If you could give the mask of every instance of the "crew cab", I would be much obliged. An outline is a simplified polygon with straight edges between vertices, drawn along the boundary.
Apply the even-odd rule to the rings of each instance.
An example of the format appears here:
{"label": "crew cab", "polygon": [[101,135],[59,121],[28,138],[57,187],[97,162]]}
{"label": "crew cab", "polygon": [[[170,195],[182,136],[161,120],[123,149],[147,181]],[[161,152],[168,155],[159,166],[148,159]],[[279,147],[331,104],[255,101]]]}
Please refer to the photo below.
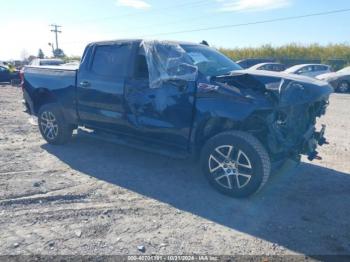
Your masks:
{"label": "crew cab", "polygon": [[286,160],[292,158],[299,161],[301,155],[307,155],[311,161],[318,157],[316,147],[327,143],[324,137],[325,127],[317,132],[315,126],[317,118],[325,114],[332,88],[325,82],[301,76],[274,72],[245,70],[221,53],[205,45],[182,42],[131,40],[119,40],[115,41],[90,43],[85,49],[79,68],[61,66],[57,67],[29,66],[24,69],[23,90],[28,112],[38,117],[38,125],[43,138],[49,143],[57,145],[68,142],[75,128],[90,135],[152,151],[199,160],[203,172],[211,184],[221,192],[234,197],[246,197],[259,191],[268,179],[272,171]]}

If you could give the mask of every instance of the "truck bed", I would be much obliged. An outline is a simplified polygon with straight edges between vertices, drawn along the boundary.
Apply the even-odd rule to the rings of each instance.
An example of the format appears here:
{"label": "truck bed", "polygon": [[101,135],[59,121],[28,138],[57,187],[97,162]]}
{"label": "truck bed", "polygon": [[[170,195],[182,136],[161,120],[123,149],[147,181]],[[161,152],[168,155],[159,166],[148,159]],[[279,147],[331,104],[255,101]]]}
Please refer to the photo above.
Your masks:
{"label": "truck bed", "polygon": [[24,72],[25,74],[25,79],[29,85],[35,88],[43,87],[45,88],[49,88],[50,90],[63,88],[71,85],[75,86],[76,82],[76,76],[77,68],[70,66],[47,66],[43,67],[33,66],[26,67]]}
{"label": "truck bed", "polygon": [[73,66],[27,66],[24,70],[24,83],[23,87],[24,97],[28,104],[27,106],[35,116],[38,112],[38,108],[41,103],[40,99],[47,99],[47,94],[50,94],[50,98],[53,102],[57,102],[69,110],[71,116],[76,115],[76,110],[74,102],[76,97],[76,91],[77,67]]}

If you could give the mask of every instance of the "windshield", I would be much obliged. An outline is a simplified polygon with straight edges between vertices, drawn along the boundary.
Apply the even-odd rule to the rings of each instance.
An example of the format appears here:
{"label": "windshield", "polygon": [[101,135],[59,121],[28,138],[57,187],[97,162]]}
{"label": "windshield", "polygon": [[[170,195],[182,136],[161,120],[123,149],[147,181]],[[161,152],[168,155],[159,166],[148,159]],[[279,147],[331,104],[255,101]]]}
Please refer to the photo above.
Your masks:
{"label": "windshield", "polygon": [[348,67],[346,67],[338,71],[338,73],[350,73],[350,66]]}
{"label": "windshield", "polygon": [[197,45],[180,45],[184,49],[191,59],[194,65],[198,67],[198,71],[202,74],[206,76],[217,76],[227,74],[232,71],[239,70],[243,70],[240,66],[224,55],[217,51],[211,48],[205,46]]}
{"label": "windshield", "polygon": [[294,66],[291,67],[286,69],[285,72],[290,73],[296,72],[297,70],[302,68],[302,66],[298,65]]}

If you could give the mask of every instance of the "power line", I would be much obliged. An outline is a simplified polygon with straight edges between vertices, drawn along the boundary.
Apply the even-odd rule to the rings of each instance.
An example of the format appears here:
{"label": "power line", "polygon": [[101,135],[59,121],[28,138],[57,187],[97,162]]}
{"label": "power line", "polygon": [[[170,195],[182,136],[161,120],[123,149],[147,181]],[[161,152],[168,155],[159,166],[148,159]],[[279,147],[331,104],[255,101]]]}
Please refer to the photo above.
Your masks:
{"label": "power line", "polygon": [[151,37],[155,36],[168,35],[186,33],[214,30],[221,29],[237,27],[248,26],[253,25],[270,23],[282,21],[294,20],[312,17],[328,15],[339,13],[349,12],[350,8],[346,8],[348,9],[340,9],[324,12],[307,14],[303,15],[284,17],[272,19],[258,21],[245,23],[226,25],[210,27],[178,31],[168,32],[156,34],[142,36],[139,38]]}
{"label": "power line", "polygon": [[58,43],[58,33],[62,33],[63,32],[57,29],[62,27],[62,26],[55,24],[53,24],[49,25],[55,29],[53,29],[50,31],[55,33],[56,46],[56,50],[60,49],[59,48]]}
{"label": "power line", "polygon": [[[178,20],[174,20],[169,22],[158,24],[160,23],[147,24],[142,26],[138,26],[137,29],[144,29],[156,27],[162,26],[160,27],[171,25],[182,23],[184,22],[187,23],[187,21],[193,21],[208,20],[209,16],[210,17],[207,13],[207,15],[195,17],[192,17],[184,19]],[[255,6],[254,8],[249,8],[245,9],[245,11],[256,10]],[[230,14],[230,15],[233,13],[229,12],[228,12],[223,13],[227,15]],[[221,15],[222,17],[222,14]]]}
{"label": "power line", "polygon": [[[211,27],[201,28],[189,30],[178,31],[168,32],[156,34],[140,36],[136,37],[138,38],[144,38],[156,36],[166,35],[196,32],[214,30],[228,28],[240,27],[253,25],[271,23],[281,21],[295,20],[300,19],[318,16],[330,15],[332,14],[348,12],[350,11],[350,7],[346,9],[340,9],[323,12],[307,14],[303,15],[294,16],[278,18],[266,20],[263,20],[252,22],[236,24],[226,25]],[[80,43],[80,41],[74,41],[70,42],[64,43],[69,45],[70,44]]]}

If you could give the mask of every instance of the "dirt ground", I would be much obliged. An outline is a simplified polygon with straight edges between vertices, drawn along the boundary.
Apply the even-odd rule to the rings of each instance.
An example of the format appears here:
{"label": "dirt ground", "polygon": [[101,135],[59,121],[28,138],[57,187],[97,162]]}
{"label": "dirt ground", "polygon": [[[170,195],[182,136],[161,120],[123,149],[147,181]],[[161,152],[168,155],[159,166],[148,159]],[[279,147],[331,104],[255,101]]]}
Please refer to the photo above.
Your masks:
{"label": "dirt ground", "polygon": [[334,254],[350,254],[350,95],[333,94],[328,114],[320,122],[328,125],[327,136],[331,144],[319,150],[324,160],[312,162],[305,160],[299,167],[287,173],[273,176],[263,191],[253,198],[242,200],[231,199],[216,192],[209,186],[196,165],[191,162],[175,160],[79,136],[74,137],[71,143],[64,146],[50,146],[40,137],[37,127],[29,122],[21,104],[21,92],[18,88],[0,85],[0,254],[54,254],[67,255],[82,254],[87,255],[142,254],[137,247],[143,246],[146,254],[183,254],[268,255],[301,254],[319,255]]}

